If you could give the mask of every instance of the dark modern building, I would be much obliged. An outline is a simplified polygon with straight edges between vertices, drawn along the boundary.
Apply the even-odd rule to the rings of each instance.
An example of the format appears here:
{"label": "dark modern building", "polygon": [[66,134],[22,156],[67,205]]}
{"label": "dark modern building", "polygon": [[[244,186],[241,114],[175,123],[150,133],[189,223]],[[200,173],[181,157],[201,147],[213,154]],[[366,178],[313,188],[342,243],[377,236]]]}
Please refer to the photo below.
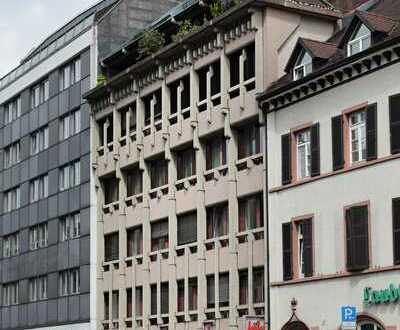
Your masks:
{"label": "dark modern building", "polygon": [[0,80],[0,329],[30,329],[39,328],[64,329],[89,329],[91,320],[96,319],[96,311],[90,308],[91,302],[96,300],[94,287],[95,282],[90,280],[91,273],[95,274],[93,251],[93,234],[95,219],[91,218],[91,209],[96,201],[91,200],[90,167],[90,123],[89,106],[82,98],[83,94],[96,84],[99,56],[122,44],[128,36],[144,27],[171,7],[176,1],[164,1],[104,0],[79,15],[49,37],[23,59],[18,67]]}

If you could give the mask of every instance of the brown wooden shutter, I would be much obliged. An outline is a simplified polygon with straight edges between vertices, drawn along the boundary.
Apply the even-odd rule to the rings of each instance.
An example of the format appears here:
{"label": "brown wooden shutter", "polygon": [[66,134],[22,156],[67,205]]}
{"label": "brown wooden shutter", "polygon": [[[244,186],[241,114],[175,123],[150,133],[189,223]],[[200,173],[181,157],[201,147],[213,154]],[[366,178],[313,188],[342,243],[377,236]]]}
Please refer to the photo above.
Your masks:
{"label": "brown wooden shutter", "polygon": [[368,210],[367,206],[357,206],[346,210],[346,229],[347,251],[347,269],[350,271],[360,271],[369,268],[369,250],[368,227]]}
{"label": "brown wooden shutter", "polygon": [[340,116],[333,117],[331,122],[332,128],[332,152],[333,170],[335,171],[344,168],[344,164],[343,131],[343,120],[342,115],[338,115]]}
{"label": "brown wooden shutter", "polygon": [[390,121],[391,143],[391,153],[393,154],[400,153],[400,94],[396,94],[398,95],[391,96],[389,99]]}
{"label": "brown wooden shutter", "polygon": [[282,242],[283,264],[283,280],[288,281],[286,280],[290,280],[293,278],[292,261],[292,226],[291,222],[287,222],[289,223],[283,223],[282,226]]}
{"label": "brown wooden shutter", "polygon": [[320,174],[320,140],[319,127],[319,123],[317,123],[311,127],[311,175],[312,177],[321,175]]}
{"label": "brown wooden shutter", "polygon": [[370,105],[367,107],[366,114],[366,146],[367,150],[366,151],[367,155],[366,156],[367,160],[373,160],[377,158],[377,103]]}
{"label": "brown wooden shutter", "polygon": [[392,205],[393,227],[393,246],[394,260],[394,264],[400,264],[400,198],[395,198],[397,199],[393,199]]}
{"label": "brown wooden shutter", "polygon": [[282,162],[282,185],[286,185],[290,183],[292,179],[291,166],[291,138],[290,134],[286,134],[281,137],[281,148],[282,158],[281,156]]}
{"label": "brown wooden shutter", "polygon": [[311,220],[307,220],[303,222],[303,229],[304,251],[304,272],[306,277],[310,277],[313,276],[313,231],[312,222]]}

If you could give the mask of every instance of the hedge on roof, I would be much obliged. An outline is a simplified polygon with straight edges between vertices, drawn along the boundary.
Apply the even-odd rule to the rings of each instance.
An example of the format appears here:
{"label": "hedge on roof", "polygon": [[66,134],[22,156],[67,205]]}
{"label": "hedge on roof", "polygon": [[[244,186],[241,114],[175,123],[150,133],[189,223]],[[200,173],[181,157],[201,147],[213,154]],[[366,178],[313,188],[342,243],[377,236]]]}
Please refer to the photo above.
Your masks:
{"label": "hedge on roof", "polygon": [[156,30],[148,30],[144,31],[142,36],[140,40],[139,41],[138,49],[139,57],[140,58],[153,54],[163,47],[165,44],[165,39],[164,34]]}

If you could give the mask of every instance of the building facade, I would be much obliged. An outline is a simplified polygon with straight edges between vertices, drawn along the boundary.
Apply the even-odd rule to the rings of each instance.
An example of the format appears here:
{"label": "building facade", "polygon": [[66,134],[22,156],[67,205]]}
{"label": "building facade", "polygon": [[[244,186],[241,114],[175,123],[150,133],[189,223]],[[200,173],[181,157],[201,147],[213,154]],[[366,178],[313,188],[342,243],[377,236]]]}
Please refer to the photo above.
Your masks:
{"label": "building facade", "polygon": [[[64,329],[90,329],[90,319],[95,319],[95,309],[90,308],[95,300],[95,281],[90,279],[95,272],[95,250],[91,246],[95,241],[95,226],[91,226],[91,207],[95,207],[91,198],[90,121],[89,105],[81,96],[96,85],[97,65],[97,53],[102,50],[98,45],[98,39],[104,40],[106,32],[115,37],[116,23],[106,31],[102,24],[110,25],[107,16],[118,12],[121,24],[118,31],[125,31],[128,20],[131,28],[136,24],[141,27],[153,20],[176,3],[171,1],[154,2],[150,5],[142,1],[117,1],[106,0],[99,3],[76,17],[51,36],[21,61],[21,65],[0,80],[0,329],[30,329],[39,328]],[[128,9],[122,13],[118,7],[122,5]],[[124,40],[123,35],[113,44]],[[134,15],[129,9],[135,5]]]}
{"label": "building facade", "polygon": [[399,72],[399,3],[387,1],[375,1],[344,19],[344,28],[324,43],[300,38],[286,67],[287,74],[273,84],[259,99],[267,119],[268,161],[268,188],[270,239],[271,284],[271,329],[338,329],[341,325],[341,306],[356,306],[356,329],[396,329],[400,328],[399,307],[399,262],[400,240],[399,235],[400,215],[399,211],[400,179],[398,172],[400,135],[399,130],[400,99]]}
{"label": "building facade", "polygon": [[98,329],[236,329],[242,326],[243,316],[252,316],[254,321],[264,324],[267,312],[265,288],[267,279],[266,259],[265,192],[265,139],[263,117],[258,108],[255,96],[283,72],[282,64],[287,61],[298,37],[303,35],[325,41],[334,31],[339,12],[321,3],[317,6],[296,2],[243,1],[202,26],[199,30],[173,42],[170,36],[177,31],[176,23],[187,18],[204,20],[205,10],[200,3],[186,2],[156,24],[158,30],[165,33],[168,45],[151,56],[137,61],[138,39],[134,39],[102,62],[108,77],[107,82],[86,94],[92,110],[92,163],[97,195],[97,291]]}

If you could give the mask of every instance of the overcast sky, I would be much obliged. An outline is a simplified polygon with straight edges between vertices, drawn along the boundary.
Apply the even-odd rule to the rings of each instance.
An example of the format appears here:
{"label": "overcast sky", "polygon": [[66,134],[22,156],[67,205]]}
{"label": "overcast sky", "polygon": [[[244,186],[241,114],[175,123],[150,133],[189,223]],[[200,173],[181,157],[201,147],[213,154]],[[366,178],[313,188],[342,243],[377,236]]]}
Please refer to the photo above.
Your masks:
{"label": "overcast sky", "polygon": [[0,78],[18,65],[20,60],[33,48],[39,45],[41,41],[66,23],[72,18],[98,1],[99,0],[0,0],[1,9],[0,12],[0,41],[1,45],[0,58]]}

